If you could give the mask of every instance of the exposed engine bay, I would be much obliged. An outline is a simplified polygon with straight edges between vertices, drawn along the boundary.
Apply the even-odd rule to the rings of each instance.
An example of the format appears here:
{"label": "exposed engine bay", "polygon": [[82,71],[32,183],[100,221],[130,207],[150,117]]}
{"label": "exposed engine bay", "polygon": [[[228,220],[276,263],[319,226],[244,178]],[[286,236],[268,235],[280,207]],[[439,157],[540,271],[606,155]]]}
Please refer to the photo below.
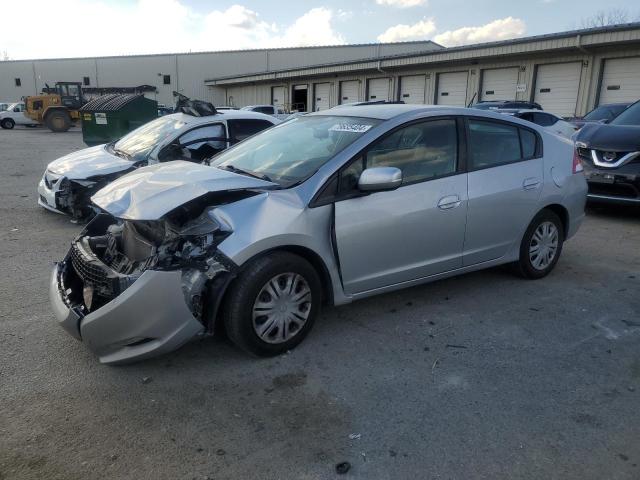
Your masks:
{"label": "exposed engine bay", "polygon": [[100,308],[124,292],[147,270],[182,270],[182,289],[186,303],[195,318],[209,328],[208,322],[204,315],[204,299],[207,289],[226,286],[233,277],[234,264],[216,250],[217,245],[232,232],[216,221],[213,211],[216,207],[207,207],[196,217],[187,221],[180,220],[189,217],[184,211],[173,212],[159,220],[149,221],[137,221],[123,220],[101,212],[91,221],[74,241],[60,271],[60,284],[66,304],[83,316]]}

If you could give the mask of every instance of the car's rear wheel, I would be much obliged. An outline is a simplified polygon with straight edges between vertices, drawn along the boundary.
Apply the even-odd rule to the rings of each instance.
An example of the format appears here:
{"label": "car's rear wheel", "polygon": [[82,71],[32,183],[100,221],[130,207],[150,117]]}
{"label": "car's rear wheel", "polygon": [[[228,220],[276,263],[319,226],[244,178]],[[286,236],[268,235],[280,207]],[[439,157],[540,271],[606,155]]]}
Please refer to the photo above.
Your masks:
{"label": "car's rear wheel", "polygon": [[7,118],[5,119],[3,119],[0,123],[0,127],[4,129],[13,129],[15,125],[15,121],[13,119]]}
{"label": "car's rear wheel", "polygon": [[555,266],[561,254],[564,238],[562,221],[552,210],[543,210],[532,220],[523,237],[520,248],[520,257],[516,265],[518,273],[526,278],[535,279],[542,278],[551,272]]}
{"label": "car's rear wheel", "polygon": [[310,263],[301,257],[287,252],[274,252],[254,261],[238,275],[227,293],[223,306],[223,315],[227,335],[238,346],[246,351],[262,356],[270,356],[283,353],[293,348],[301,342],[311,329],[319,310],[322,296],[322,286],[317,273]]}

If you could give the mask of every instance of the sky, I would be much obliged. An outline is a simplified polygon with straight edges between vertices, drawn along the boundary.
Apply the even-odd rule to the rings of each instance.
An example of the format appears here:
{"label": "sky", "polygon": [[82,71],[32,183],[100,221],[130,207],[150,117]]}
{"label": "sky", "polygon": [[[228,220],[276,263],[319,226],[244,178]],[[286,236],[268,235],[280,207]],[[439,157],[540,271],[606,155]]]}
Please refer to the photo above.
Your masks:
{"label": "sky", "polygon": [[629,21],[640,21],[640,3],[636,0],[531,0],[275,0],[268,1],[250,0],[219,1],[205,0],[66,0],[54,2],[39,0],[1,0],[0,5],[0,59],[50,58],[228,50],[293,46],[305,46],[425,40],[433,40],[445,46],[455,46],[570,30],[582,27],[584,20],[602,11],[618,10],[625,12]]}

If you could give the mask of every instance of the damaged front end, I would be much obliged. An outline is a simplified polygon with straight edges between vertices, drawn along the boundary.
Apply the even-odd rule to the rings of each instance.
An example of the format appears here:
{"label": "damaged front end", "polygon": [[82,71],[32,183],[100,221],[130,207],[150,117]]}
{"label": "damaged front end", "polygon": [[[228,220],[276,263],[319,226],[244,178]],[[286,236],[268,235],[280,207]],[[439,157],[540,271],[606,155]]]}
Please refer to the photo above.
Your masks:
{"label": "damaged front end", "polygon": [[183,222],[184,212],[169,214],[159,220],[137,221],[119,219],[106,213],[99,213],[74,240],[66,258],[55,267],[50,292],[55,313],[63,327],[78,338],[88,343],[104,363],[115,363],[143,358],[174,349],[189,338],[200,333],[212,333],[215,315],[223,291],[234,276],[236,265],[216,250],[217,245],[232,232],[215,217],[215,207],[207,207],[195,218]]}
{"label": "damaged front end", "polygon": [[88,221],[99,212],[92,204],[90,199],[95,193],[117,178],[132,170],[126,170],[105,175],[98,175],[84,179],[70,179],[65,176],[46,171],[39,185],[39,203],[44,207],[70,216],[76,221]]}
{"label": "damaged front end", "polygon": [[217,245],[231,233],[215,221],[212,207],[193,220],[180,224],[172,216],[156,221],[139,221],[121,220],[104,213],[99,213],[73,242],[65,262],[64,286],[68,287],[70,301],[84,313],[89,313],[98,309],[121,294],[147,270],[164,271],[180,270],[182,277],[182,289],[186,303],[194,317],[203,323],[203,299],[208,282],[220,276],[227,276],[234,268],[233,263],[216,250]]}

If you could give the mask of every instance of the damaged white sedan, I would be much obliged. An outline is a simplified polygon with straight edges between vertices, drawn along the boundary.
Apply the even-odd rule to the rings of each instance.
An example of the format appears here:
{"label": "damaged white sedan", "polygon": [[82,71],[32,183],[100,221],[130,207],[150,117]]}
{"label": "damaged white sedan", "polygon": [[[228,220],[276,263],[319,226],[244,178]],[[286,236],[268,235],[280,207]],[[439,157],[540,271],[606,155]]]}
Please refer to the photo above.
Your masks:
{"label": "damaged white sedan", "polygon": [[542,278],[554,269],[564,242],[576,232],[584,216],[586,184],[571,143],[528,122],[478,110],[402,105],[351,106],[312,114],[273,127],[216,156],[209,166],[179,161],[143,167],[111,183],[91,198],[100,212],[74,240],[66,257],[52,269],[50,296],[57,322],[96,353],[102,363],[114,364],[147,358],[176,348],[195,336],[212,334],[221,321],[230,339],[241,348],[258,355],[276,355],[296,346],[310,330],[322,304],[339,305],[368,296],[509,262],[526,278]]}
{"label": "damaged white sedan", "polygon": [[220,111],[212,115],[196,116],[183,113],[170,114],[154,120],[136,129],[117,141],[84,149],[67,155],[49,163],[38,186],[38,204],[48,210],[72,216],[76,220],[86,220],[98,212],[89,200],[93,194],[120,176],[146,165],[180,159],[195,162],[201,162],[232,145],[279,122],[273,117],[254,112]]}

